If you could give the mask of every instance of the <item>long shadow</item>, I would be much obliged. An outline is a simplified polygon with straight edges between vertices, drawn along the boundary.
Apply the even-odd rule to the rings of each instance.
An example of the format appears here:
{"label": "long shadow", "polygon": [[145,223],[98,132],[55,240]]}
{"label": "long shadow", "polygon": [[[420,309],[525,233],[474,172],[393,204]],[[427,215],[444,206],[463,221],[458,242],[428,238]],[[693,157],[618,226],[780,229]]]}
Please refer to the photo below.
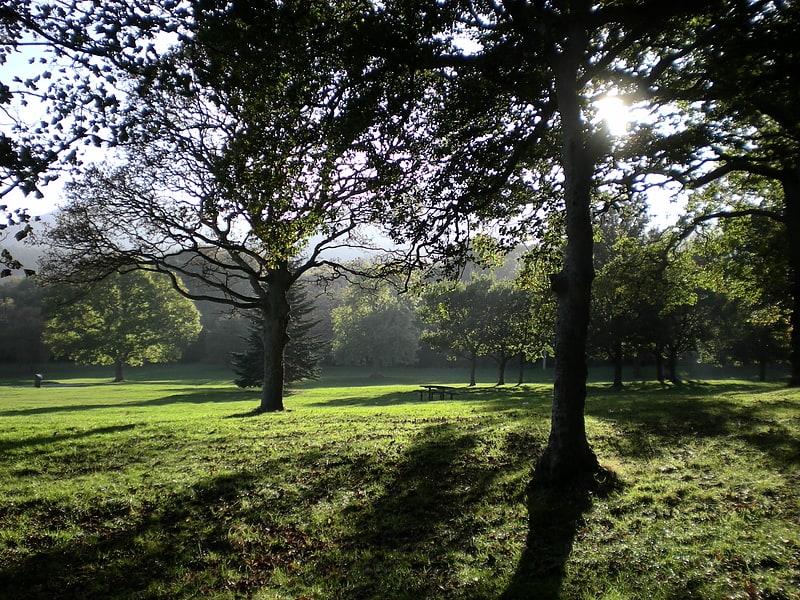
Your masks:
{"label": "long shadow", "polygon": [[103,427],[84,431],[78,431],[62,434],[58,433],[50,436],[37,436],[28,438],[9,440],[0,440],[0,452],[4,452],[30,446],[36,446],[64,441],[68,440],[73,441],[97,435],[104,435],[126,431],[133,429],[138,425],[135,424],[127,424],[123,425]]}
{"label": "long shadow", "polygon": [[[552,389],[541,386],[535,387],[527,386],[488,387],[472,388],[467,386],[456,387],[452,400],[447,396],[446,401],[455,401],[471,407],[478,405],[487,409],[505,410],[535,405],[546,405],[551,401]],[[411,389],[376,396],[357,393],[336,399],[328,399],[310,403],[306,406],[329,407],[384,407],[406,405],[425,405],[440,402],[439,398],[429,399],[426,393],[420,395],[419,390]]]}
{"label": "long shadow", "polygon": [[[480,441],[478,435],[448,423],[430,425],[423,430],[414,444],[405,450],[391,481],[387,482],[382,494],[361,506],[354,507],[348,517],[352,533],[341,540],[341,544],[351,558],[351,563],[340,584],[352,597],[445,598],[433,578],[409,578],[399,583],[395,574],[398,560],[424,556],[424,564],[411,566],[416,570],[433,569],[443,573],[448,571],[447,553],[468,550],[486,525],[469,519],[470,508],[484,501],[488,487],[501,471],[484,462],[470,460],[469,455]],[[387,589],[387,580],[396,586]],[[387,596],[378,595],[382,589]]]}
{"label": "long shadow", "polygon": [[[83,534],[65,543],[41,534],[40,530],[31,531],[25,539],[31,553],[20,553],[0,567],[0,600],[67,600],[164,597],[201,598],[218,594],[227,597],[249,597],[265,585],[274,570],[291,570],[296,563],[310,560],[322,545],[322,541],[289,523],[281,522],[260,497],[259,473],[241,472],[210,477],[184,489],[165,493],[135,513],[125,501],[96,507],[72,517],[55,506],[47,508],[54,513],[46,517],[57,523],[66,518],[77,518]],[[226,580],[219,574],[226,571],[237,575]]]}
{"label": "long shadow", "polygon": [[172,394],[158,398],[110,403],[95,403],[59,405],[51,405],[32,408],[0,411],[0,418],[12,416],[30,416],[43,414],[80,412],[113,408],[124,408],[171,405],[180,403],[197,404],[239,402],[252,399],[255,392],[238,389],[230,389],[206,391],[202,390]]}
{"label": "long shadow", "polygon": [[602,471],[593,478],[588,477],[562,485],[550,485],[534,480],[528,487],[528,510],[529,516],[526,546],[511,582],[500,598],[504,600],[554,600],[560,597],[566,570],[566,565],[572,551],[576,536],[583,523],[583,516],[591,509],[593,497],[605,497],[622,485],[611,471]]}
{"label": "long shadow", "polygon": [[[800,463],[800,438],[775,417],[776,404],[786,403],[790,410],[800,409],[800,403],[793,400],[759,401],[758,395],[774,392],[776,388],[770,386],[750,385],[733,382],[729,385],[693,383],[688,394],[682,389],[665,392],[655,389],[604,395],[596,401],[587,402],[587,415],[614,422],[623,428],[625,436],[618,436],[616,445],[621,454],[637,456],[646,450],[641,445],[646,437],[657,438],[665,443],[656,445],[665,446],[683,437],[708,438],[723,437],[741,439],[763,453],[778,468],[796,468]],[[737,394],[746,394],[750,400],[746,403],[736,402]],[[725,393],[734,397],[718,396]]]}

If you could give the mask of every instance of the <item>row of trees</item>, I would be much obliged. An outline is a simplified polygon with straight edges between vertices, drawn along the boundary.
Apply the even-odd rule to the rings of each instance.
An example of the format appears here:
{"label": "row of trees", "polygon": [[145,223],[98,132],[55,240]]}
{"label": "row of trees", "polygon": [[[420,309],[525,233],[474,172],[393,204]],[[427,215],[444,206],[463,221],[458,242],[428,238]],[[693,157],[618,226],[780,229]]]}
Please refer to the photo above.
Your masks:
{"label": "row of trees", "polygon": [[[304,275],[323,264],[342,270],[327,251],[364,240],[356,234],[365,223],[382,227],[382,237],[400,243],[390,270],[407,269],[451,256],[475,232],[492,228],[509,244],[539,228],[546,214],[556,214],[566,238],[558,267],[549,273],[549,286],[557,298],[555,348],[557,358],[551,434],[536,471],[547,480],[595,471],[599,465],[586,439],[583,415],[592,293],[595,208],[632,199],[660,173],[695,187],[735,171],[754,173],[777,183],[782,199],[774,212],[750,205],[720,208],[715,215],[771,214],[788,226],[787,258],[793,273],[800,273],[800,178],[796,97],[798,7],[794,2],[702,0],[663,3],[652,0],[452,1],[439,2],[293,1],[258,3],[221,1],[68,3],[12,0],[0,16],[5,41],[1,58],[37,42],[52,50],[54,60],[39,73],[0,86],[0,105],[37,98],[49,111],[37,128],[22,124],[0,139],[3,176],[9,187],[35,191],[62,158],[69,162],[76,139],[121,148],[121,166],[97,168],[73,189],[72,200],[54,237],[63,252],[48,268],[53,278],[97,277],[131,268],[161,271],[174,279],[197,278],[216,293],[196,294],[187,283],[184,294],[262,312],[265,353],[262,411],[282,409],[283,351],[289,319],[288,290]],[[624,140],[614,139],[597,115],[597,100],[608,93],[645,105],[653,115]],[[800,277],[791,278],[793,383],[800,383]],[[73,71],[54,76],[65,62]]]}
{"label": "row of trees", "polygon": [[[672,247],[677,241],[667,233],[650,229],[644,206],[626,205],[623,210],[611,209],[601,216],[595,234],[595,279],[588,349],[590,357],[608,361],[615,366],[614,385],[621,388],[623,363],[655,363],[657,379],[678,381],[677,362],[684,353],[699,353],[706,362],[758,365],[763,378],[767,364],[787,360],[789,308],[785,274],[785,229],[776,221],[759,216],[708,223],[701,234]],[[290,291],[292,309],[285,358],[287,383],[317,377],[320,361],[367,366],[376,374],[385,366],[417,364],[420,343],[470,365],[470,384],[474,385],[477,358],[490,357],[498,365],[498,384],[505,384],[506,365],[516,356],[523,363],[553,353],[555,304],[546,282],[547,264],[556,261],[559,253],[546,254],[541,246],[494,263],[494,269],[471,269],[458,281],[416,283],[409,293],[399,294],[397,285],[369,278],[323,291],[310,280]],[[86,363],[116,365],[116,379],[122,379],[122,366],[173,360],[199,335],[200,315],[192,302],[176,293],[165,277],[136,271],[103,279],[92,287],[60,288],[39,291],[27,280],[2,300],[2,318],[11,337],[0,344],[7,354],[3,360],[44,361],[49,346],[57,355]],[[247,336],[239,325],[235,352],[209,358],[221,363],[232,360],[240,387],[261,386],[264,348],[259,314],[252,314]],[[693,199],[696,206],[708,202],[707,191]],[[242,323],[242,317],[230,316],[231,323]]]}

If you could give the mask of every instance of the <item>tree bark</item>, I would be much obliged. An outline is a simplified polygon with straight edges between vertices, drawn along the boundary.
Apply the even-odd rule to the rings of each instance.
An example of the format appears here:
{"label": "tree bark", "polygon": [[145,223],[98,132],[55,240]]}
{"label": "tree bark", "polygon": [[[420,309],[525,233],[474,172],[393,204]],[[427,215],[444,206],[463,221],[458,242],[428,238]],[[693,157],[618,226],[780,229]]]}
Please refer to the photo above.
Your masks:
{"label": "tree bark", "polygon": [[664,371],[663,366],[663,356],[662,349],[660,345],[658,345],[655,350],[654,354],[656,369],[656,378],[661,384],[665,383]]}
{"label": "tree bark", "polygon": [[120,382],[124,381],[124,372],[123,374],[124,361],[120,359],[115,361],[115,375],[114,382]]}
{"label": "tree bark", "polygon": [[267,279],[268,285],[262,312],[264,327],[263,332],[264,354],[264,375],[260,405],[257,412],[274,412],[284,410],[283,400],[285,371],[284,362],[284,352],[289,339],[287,332],[290,315],[290,307],[287,297],[287,293],[291,284],[291,275],[287,265],[271,271]]}
{"label": "tree bark", "polygon": [[613,358],[614,372],[614,376],[612,386],[613,389],[620,390],[624,389],[623,378],[623,358],[622,345],[620,342],[616,342],[614,346]]}
{"label": "tree bark", "polygon": [[758,361],[759,373],[759,382],[765,382],[766,380],[767,365],[768,363],[767,359],[761,359]]}
{"label": "tree bark", "polygon": [[[580,21],[570,25],[569,37],[561,54],[555,58],[554,67],[557,98],[562,128],[562,165],[564,173],[565,208],[567,241],[562,270],[551,276],[551,286],[557,297],[557,311],[555,353],[555,381],[550,434],[547,445],[536,466],[535,478],[552,483],[573,479],[596,473],[599,467],[597,459],[586,438],[584,414],[587,376],[586,342],[590,315],[591,287],[594,276],[593,259],[593,236],[591,214],[591,189],[595,158],[588,144],[589,138],[583,126],[579,83],[579,62],[586,46],[586,34]],[[579,2],[584,9],[588,10],[588,3]]]}
{"label": "tree bark", "polygon": [[497,386],[505,385],[505,373],[507,365],[509,358],[504,355],[502,355],[497,359],[499,372]]}
{"label": "tree bark", "polygon": [[790,319],[791,328],[790,339],[790,377],[788,385],[792,387],[800,387],[800,169],[794,168],[785,172],[781,180],[784,195],[786,227],[789,247],[790,291],[792,298],[792,309]]}
{"label": "tree bark", "polygon": [[678,356],[677,350],[672,348],[668,348],[667,363],[669,380],[674,384],[680,384],[681,382],[679,377],[677,368]]}
{"label": "tree bark", "polygon": [[470,356],[470,381],[469,386],[472,387],[476,386],[476,362],[477,360],[476,353],[472,352]]}

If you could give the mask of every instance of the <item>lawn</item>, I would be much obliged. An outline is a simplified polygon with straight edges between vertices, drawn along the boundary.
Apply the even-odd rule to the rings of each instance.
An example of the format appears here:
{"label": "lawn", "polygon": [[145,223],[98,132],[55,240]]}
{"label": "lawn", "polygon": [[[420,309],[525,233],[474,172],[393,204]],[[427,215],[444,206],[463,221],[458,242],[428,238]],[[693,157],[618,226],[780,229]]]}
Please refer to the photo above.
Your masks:
{"label": "lawn", "polygon": [[587,404],[587,425],[591,442],[613,478],[597,491],[527,489],[534,461],[546,442],[549,426],[550,385],[460,387],[454,400],[420,402],[418,383],[457,383],[453,372],[397,372],[376,380],[352,371],[329,371],[321,381],[301,386],[285,399],[287,412],[255,416],[258,392],[237,390],[224,370],[171,367],[133,370],[127,383],[112,384],[107,373],[79,371],[48,375],[41,390],[25,380],[0,380],[0,598],[257,598],[266,599],[501,598],[670,599],[687,598],[800,599],[800,392],[779,385],[731,379],[672,386],[641,384],[613,393],[604,382],[592,383]]}

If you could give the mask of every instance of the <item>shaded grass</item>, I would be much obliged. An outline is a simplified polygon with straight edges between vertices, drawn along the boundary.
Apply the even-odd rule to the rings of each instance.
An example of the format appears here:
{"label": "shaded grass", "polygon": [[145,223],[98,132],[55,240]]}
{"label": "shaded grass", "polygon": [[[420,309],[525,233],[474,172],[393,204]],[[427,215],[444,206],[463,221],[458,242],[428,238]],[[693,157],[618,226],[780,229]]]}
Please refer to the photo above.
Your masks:
{"label": "shaded grass", "polygon": [[40,389],[0,386],[0,598],[743,598],[798,598],[800,558],[800,512],[797,497],[800,450],[800,393],[774,386],[731,380],[674,387],[643,385],[614,394],[603,383],[592,387],[587,406],[589,436],[601,459],[615,473],[615,485],[557,491],[528,488],[532,467],[548,436],[550,392],[548,385],[461,388],[454,401],[419,401],[415,383],[454,383],[446,374],[422,373],[365,381],[359,373],[341,372],[292,392],[285,413],[252,416],[258,393],[234,389],[221,374],[182,372],[159,370],[153,383],[144,377],[121,385],[91,376]]}

